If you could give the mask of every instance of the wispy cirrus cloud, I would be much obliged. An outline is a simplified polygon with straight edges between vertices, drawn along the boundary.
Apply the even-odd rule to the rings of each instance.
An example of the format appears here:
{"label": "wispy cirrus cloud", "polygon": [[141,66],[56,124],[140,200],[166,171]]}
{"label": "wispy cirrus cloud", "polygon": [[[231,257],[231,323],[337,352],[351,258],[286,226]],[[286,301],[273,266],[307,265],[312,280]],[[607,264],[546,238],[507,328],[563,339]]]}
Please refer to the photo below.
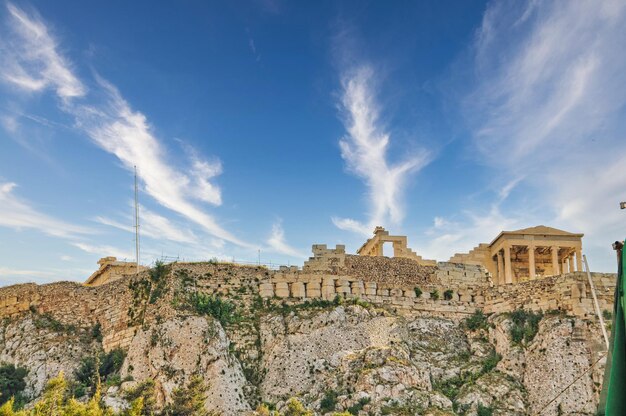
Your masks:
{"label": "wispy cirrus cloud", "polygon": [[82,235],[93,234],[94,230],[81,226],[69,223],[41,212],[32,206],[32,204],[25,200],[16,196],[13,190],[18,186],[12,182],[0,183],[0,226],[16,229],[34,229],[49,235],[57,237],[74,238]]}
{"label": "wispy cirrus cloud", "polygon": [[285,238],[285,234],[280,220],[273,224],[271,234],[267,241],[268,247],[269,250],[279,254],[283,254],[289,256],[297,258],[304,259],[308,257],[305,253],[293,247],[288,244]]}
{"label": "wispy cirrus cloud", "polygon": [[368,235],[375,225],[399,224],[404,217],[403,202],[404,187],[409,176],[417,172],[429,163],[429,153],[423,150],[407,155],[404,160],[393,162],[389,160],[390,135],[380,118],[380,109],[376,99],[375,86],[375,73],[371,66],[363,65],[346,72],[342,79],[342,93],[340,105],[342,119],[347,133],[339,142],[342,157],[346,163],[347,170],[363,180],[368,189],[369,210],[367,223],[348,218],[333,217],[333,223],[339,228]]}
{"label": "wispy cirrus cloud", "polygon": [[40,91],[46,88],[53,88],[59,97],[66,99],[85,95],[87,89],[72,71],[69,62],[60,55],[57,51],[58,46],[45,24],[37,17],[28,16],[23,10],[8,2],[7,8],[11,18],[9,23],[14,32],[0,41],[0,50],[3,56],[2,61],[1,78],[17,87],[30,91]]}
{"label": "wispy cirrus cloud", "polygon": [[626,233],[626,223],[616,204],[626,188],[626,150],[624,133],[626,109],[626,3],[620,0],[560,2],[540,0],[527,3],[513,1],[493,2],[488,5],[473,45],[471,65],[476,78],[470,84],[476,86],[466,95],[463,105],[473,133],[473,142],[482,161],[496,169],[503,182],[509,182],[521,177],[526,189],[532,190],[524,195],[536,221],[586,233],[585,245],[608,270],[613,267],[613,259],[607,244]]}
{"label": "wispy cirrus cloud", "polygon": [[[190,230],[179,227],[167,218],[156,213],[148,209],[143,205],[139,205],[140,219],[140,232],[142,237],[145,236],[156,239],[164,239],[176,242],[188,244],[198,244],[200,239]],[[135,233],[135,229],[133,225],[134,219],[129,216],[125,217],[123,222],[102,216],[98,216],[94,220],[100,223],[109,226],[131,233]]]}
{"label": "wispy cirrus cloud", "polygon": [[81,130],[99,147],[116,156],[126,169],[132,171],[136,165],[145,192],[163,206],[183,216],[202,227],[204,231],[218,238],[242,247],[251,248],[251,244],[244,242],[222,227],[213,216],[205,212],[201,204],[222,205],[221,190],[213,181],[222,171],[220,160],[207,161],[193,152],[190,168],[180,169],[169,162],[165,148],[155,135],[145,115],[133,109],[114,86],[96,75],[97,91],[92,91],[88,98],[86,88],[72,70],[69,62],[59,51],[58,44],[41,18],[35,14],[28,14],[12,4],[8,4],[10,30],[2,43],[2,50],[7,52],[0,57],[2,79],[17,89],[32,92],[52,88],[61,100],[60,109],[74,117],[75,127]]}
{"label": "wispy cirrus cloud", "polygon": [[94,254],[100,256],[104,255],[109,256],[113,256],[121,260],[135,260],[135,253],[130,250],[118,249],[120,248],[108,245],[93,244],[82,242],[73,242],[72,245],[87,253]]}

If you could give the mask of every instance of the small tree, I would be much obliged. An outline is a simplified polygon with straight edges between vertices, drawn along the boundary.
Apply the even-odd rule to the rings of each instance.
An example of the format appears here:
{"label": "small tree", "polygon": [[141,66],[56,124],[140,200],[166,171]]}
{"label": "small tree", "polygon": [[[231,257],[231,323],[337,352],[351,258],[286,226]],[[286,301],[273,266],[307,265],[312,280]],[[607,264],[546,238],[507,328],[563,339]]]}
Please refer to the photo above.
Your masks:
{"label": "small tree", "polygon": [[314,415],[312,411],[306,409],[300,401],[295,398],[292,398],[287,401],[286,406],[287,407],[282,416],[312,416]]}
{"label": "small tree", "polygon": [[63,411],[64,398],[67,385],[62,372],[57,377],[50,380],[45,389],[42,399],[37,402],[34,407],[34,411],[36,415],[59,416],[63,416],[64,412]]}
{"label": "small tree", "polygon": [[200,376],[194,376],[191,379],[186,388],[178,388],[173,391],[172,402],[166,406],[163,413],[166,415],[179,416],[209,416],[210,414],[204,407],[206,399],[205,390],[206,390],[206,386],[203,380]]}
{"label": "small tree", "polygon": [[28,373],[27,369],[20,367],[16,367],[12,364],[2,364],[0,367],[0,404],[3,404],[13,397],[17,397],[19,403],[19,397],[26,386],[24,379]]}
{"label": "small tree", "polygon": [[135,387],[124,392],[124,397],[127,401],[132,403],[141,399],[141,407],[140,414],[146,416],[156,414],[155,386],[155,382],[151,379],[147,379],[136,386]]}

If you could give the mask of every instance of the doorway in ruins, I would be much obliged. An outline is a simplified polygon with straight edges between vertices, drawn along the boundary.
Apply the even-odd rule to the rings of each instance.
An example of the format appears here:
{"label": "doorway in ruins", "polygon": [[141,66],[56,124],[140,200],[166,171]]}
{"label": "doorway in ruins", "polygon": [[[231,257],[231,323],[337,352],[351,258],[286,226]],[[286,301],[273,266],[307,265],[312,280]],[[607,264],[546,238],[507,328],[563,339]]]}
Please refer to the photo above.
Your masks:
{"label": "doorway in ruins", "polygon": [[393,243],[391,242],[383,242],[382,247],[382,255],[388,257],[392,258],[395,255],[394,250]]}

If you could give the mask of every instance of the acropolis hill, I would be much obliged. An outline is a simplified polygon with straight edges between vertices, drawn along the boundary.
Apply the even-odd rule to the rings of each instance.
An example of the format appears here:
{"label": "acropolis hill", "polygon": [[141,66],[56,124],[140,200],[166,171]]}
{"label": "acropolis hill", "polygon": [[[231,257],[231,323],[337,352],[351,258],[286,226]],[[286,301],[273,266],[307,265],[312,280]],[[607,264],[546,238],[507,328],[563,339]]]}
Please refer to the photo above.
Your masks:
{"label": "acropolis hill", "polygon": [[[473,415],[487,408],[495,414],[527,415],[538,411],[602,355],[604,347],[586,273],[582,273],[582,235],[541,226],[510,232],[504,231],[492,240],[446,262],[424,259],[408,247],[405,236],[392,236],[380,226],[355,254],[347,254],[344,246],[313,245],[313,256],[301,266],[282,267],[278,270],[217,262],[168,264],[150,269],[104,257],[99,268],[84,284],[63,282],[44,285],[26,284],[0,288],[0,316],[5,318],[2,330],[0,360],[28,367],[27,395],[36,400],[48,379],[62,370],[69,376],[76,372],[82,358],[100,350],[106,352],[121,349],[126,357],[119,371],[119,382],[105,392],[105,402],[118,410],[128,405],[123,392],[148,379],[155,381],[158,405],[169,402],[176,387],[184,386],[195,373],[208,380],[206,408],[225,415],[250,414],[263,401],[282,411],[288,399],[295,397],[317,415],[349,410],[350,414],[392,414]],[[594,414],[602,381],[604,359],[540,414]],[[616,275],[591,273],[601,311],[611,312]],[[382,257],[384,243],[393,245],[394,257]],[[87,336],[97,327],[100,335],[92,339]],[[218,312],[211,306],[217,301],[221,305]]]}

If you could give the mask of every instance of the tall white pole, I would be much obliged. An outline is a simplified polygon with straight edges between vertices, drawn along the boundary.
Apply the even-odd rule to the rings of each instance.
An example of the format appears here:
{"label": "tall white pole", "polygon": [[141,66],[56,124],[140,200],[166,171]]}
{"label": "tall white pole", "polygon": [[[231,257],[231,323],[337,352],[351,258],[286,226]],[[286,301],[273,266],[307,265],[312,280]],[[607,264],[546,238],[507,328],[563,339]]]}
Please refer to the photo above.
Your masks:
{"label": "tall white pole", "polygon": [[139,273],[140,253],[139,227],[139,220],[138,197],[137,174],[137,169],[134,165],[134,186],[135,208],[135,222],[136,256],[136,273]]}
{"label": "tall white pole", "polygon": [[605,342],[607,349],[609,349],[609,339],[605,328],[603,316],[602,316],[596,295],[595,289],[588,264],[587,260],[586,255],[583,255],[584,264],[586,269],[587,275],[591,290],[592,297],[594,302],[595,309],[599,319],[600,325]]}

